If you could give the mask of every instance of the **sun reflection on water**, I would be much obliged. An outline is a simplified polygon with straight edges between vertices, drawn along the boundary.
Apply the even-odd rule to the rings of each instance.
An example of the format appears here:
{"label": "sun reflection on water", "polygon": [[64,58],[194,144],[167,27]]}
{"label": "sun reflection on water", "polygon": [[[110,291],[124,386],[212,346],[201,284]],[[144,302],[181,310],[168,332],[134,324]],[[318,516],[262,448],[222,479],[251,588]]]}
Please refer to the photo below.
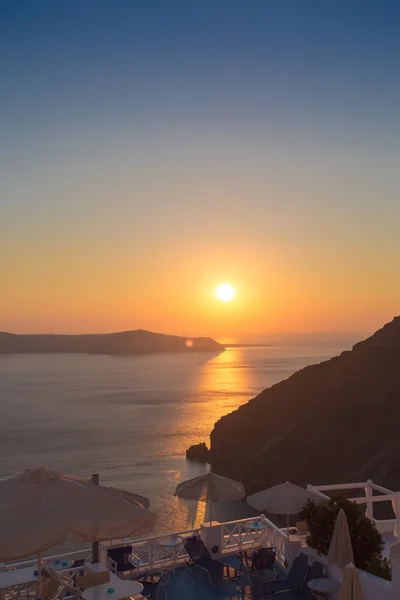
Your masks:
{"label": "sun reflection on water", "polygon": [[[175,432],[191,432],[185,438],[186,450],[190,445],[205,441],[209,444],[209,437],[214,425],[221,417],[234,410],[252,397],[252,383],[248,371],[240,359],[241,349],[229,349],[205,362],[201,368],[197,370],[191,385],[190,399],[176,412]],[[176,499],[175,519],[181,522],[185,521],[185,527],[191,528],[197,526],[204,521],[206,514],[206,504],[202,502],[189,502]],[[208,466],[186,461],[184,470],[179,479],[182,481],[201,474],[207,470]]]}

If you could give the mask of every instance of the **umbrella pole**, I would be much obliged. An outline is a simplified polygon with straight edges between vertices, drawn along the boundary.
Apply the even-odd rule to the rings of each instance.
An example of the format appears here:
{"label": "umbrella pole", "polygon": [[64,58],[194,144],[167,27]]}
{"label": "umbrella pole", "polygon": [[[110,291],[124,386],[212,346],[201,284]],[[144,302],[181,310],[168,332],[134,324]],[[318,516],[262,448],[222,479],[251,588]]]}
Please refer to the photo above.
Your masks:
{"label": "umbrella pole", "polygon": [[[99,543],[97,542],[92,542],[92,557],[91,562],[94,563],[98,563],[100,562],[99,555]],[[91,480],[95,485],[99,485],[99,475],[97,474],[92,474]]]}
{"label": "umbrella pole", "polygon": [[38,554],[38,576],[36,590],[36,595],[38,599],[42,598],[42,556],[41,552],[39,553]]}
{"label": "umbrella pole", "polygon": [[287,514],[287,533],[286,550],[286,561],[290,567],[288,558],[289,550],[289,514]]}
{"label": "umbrella pole", "polygon": [[210,497],[209,500],[209,517],[210,525],[211,527],[212,519],[212,502]]}

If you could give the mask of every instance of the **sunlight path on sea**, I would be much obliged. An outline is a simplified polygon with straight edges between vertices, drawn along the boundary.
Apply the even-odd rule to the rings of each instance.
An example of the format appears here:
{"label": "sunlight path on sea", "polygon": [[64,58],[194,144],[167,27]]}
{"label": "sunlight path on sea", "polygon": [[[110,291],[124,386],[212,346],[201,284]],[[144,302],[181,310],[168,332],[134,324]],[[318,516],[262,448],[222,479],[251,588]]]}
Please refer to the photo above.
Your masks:
{"label": "sunlight path on sea", "polygon": [[[0,474],[11,473],[40,465],[83,476],[98,472],[103,483],[122,487],[150,497],[153,509],[160,515],[157,531],[188,528],[203,521],[205,505],[185,503],[172,497],[177,481],[200,474],[207,467],[184,460],[185,451],[191,444],[208,440],[215,421],[253,397],[261,390],[286,377],[299,368],[336,353],[328,346],[316,348],[244,348],[228,350],[220,355],[193,354],[122,357],[80,355],[38,355],[0,356]],[[245,515],[242,508],[221,506],[216,513],[217,518],[233,519]]]}

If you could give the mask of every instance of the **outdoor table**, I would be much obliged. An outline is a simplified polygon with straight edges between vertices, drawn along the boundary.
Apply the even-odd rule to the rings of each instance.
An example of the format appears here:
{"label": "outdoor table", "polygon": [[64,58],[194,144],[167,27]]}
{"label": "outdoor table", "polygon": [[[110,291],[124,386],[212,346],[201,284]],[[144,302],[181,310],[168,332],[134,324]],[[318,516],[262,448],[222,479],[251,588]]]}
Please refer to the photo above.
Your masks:
{"label": "outdoor table", "polygon": [[269,524],[262,519],[259,518],[254,520],[246,522],[244,526],[249,532],[253,532],[257,534],[254,538],[253,547],[257,541],[262,541],[265,533],[268,528],[269,528]]}
{"label": "outdoor table", "polygon": [[70,559],[64,558],[66,559],[54,560],[49,560],[43,559],[42,562],[43,566],[58,571],[71,569],[74,565],[74,561]]}
{"label": "outdoor table", "polygon": [[159,546],[163,549],[166,559],[171,559],[171,564],[173,569],[175,569],[177,565],[177,549],[182,543],[182,539],[175,535],[167,536],[160,539],[158,541]]}
{"label": "outdoor table", "polygon": [[140,582],[136,581],[122,580],[117,578],[107,583],[91,587],[85,590],[82,595],[84,600],[120,600],[123,598],[139,595],[143,590],[143,586]]}
{"label": "outdoor table", "polygon": [[318,579],[314,579],[308,582],[308,586],[312,591],[315,598],[322,600],[328,600],[332,597],[332,593],[339,588],[339,584],[337,581],[327,578],[320,578]]}

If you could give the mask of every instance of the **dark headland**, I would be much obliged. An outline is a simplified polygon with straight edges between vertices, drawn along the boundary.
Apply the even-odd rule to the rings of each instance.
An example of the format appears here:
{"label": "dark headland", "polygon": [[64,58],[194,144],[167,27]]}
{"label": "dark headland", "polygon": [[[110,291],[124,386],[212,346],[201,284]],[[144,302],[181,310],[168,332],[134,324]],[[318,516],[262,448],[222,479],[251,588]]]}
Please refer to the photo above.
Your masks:
{"label": "dark headland", "polygon": [[197,337],[191,338],[161,334],[142,330],[135,330],[123,332],[104,334],[72,335],[49,335],[45,334],[29,335],[20,335],[0,332],[0,354],[33,353],[79,353],[121,355],[135,355],[159,353],[195,352],[224,352],[224,347],[211,338],[203,337]]}
{"label": "dark headland", "polygon": [[210,461],[214,471],[244,483],[247,491],[251,493],[287,480],[302,485],[364,481],[370,478],[392,489],[400,489],[400,438],[399,433],[400,411],[400,316],[396,318],[370,337],[355,345],[353,349],[320,364],[307,367],[297,372],[287,379],[265,390],[246,404],[219,420],[211,433],[211,447],[208,453],[205,447],[192,448],[188,456]]}

